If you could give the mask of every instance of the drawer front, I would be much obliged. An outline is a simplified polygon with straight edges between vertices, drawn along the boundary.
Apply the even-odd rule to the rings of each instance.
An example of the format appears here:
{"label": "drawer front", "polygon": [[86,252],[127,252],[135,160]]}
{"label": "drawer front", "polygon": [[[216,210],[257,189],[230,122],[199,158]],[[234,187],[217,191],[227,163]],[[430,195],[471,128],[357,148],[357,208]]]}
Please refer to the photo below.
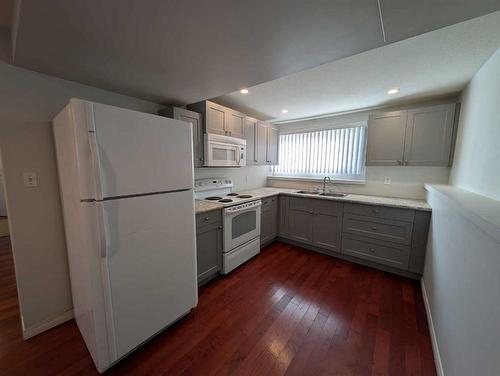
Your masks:
{"label": "drawer front", "polygon": [[350,234],[374,238],[386,241],[394,242],[402,244],[411,244],[412,229],[413,225],[412,223],[408,222],[389,220],[381,218],[365,217],[349,214],[345,214],[344,218],[343,231]]}
{"label": "drawer front", "polygon": [[222,214],[220,209],[219,209],[208,212],[197,214],[196,217],[196,226],[197,228],[203,226],[219,223],[220,224],[222,224]]}
{"label": "drawer front", "polygon": [[342,244],[342,253],[351,256],[404,270],[408,270],[410,251],[410,247],[393,244],[374,243],[370,238],[352,238],[344,236]]}
{"label": "drawer front", "polygon": [[386,219],[404,221],[409,222],[413,222],[415,213],[415,211],[411,209],[407,209],[386,207],[380,206],[370,205],[348,204],[344,204],[344,212],[362,216],[368,216],[378,218],[382,218]]}

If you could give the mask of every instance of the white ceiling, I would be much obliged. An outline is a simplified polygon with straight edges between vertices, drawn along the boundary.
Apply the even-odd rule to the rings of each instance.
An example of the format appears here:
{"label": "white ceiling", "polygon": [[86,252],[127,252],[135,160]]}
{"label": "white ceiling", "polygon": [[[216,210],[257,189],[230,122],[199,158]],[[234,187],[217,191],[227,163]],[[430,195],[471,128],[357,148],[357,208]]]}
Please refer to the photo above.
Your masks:
{"label": "white ceiling", "polygon": [[[480,67],[500,45],[500,11],[372,50],[249,88],[249,94],[243,95],[238,91],[215,99],[215,101],[230,106],[257,117],[279,121],[301,118],[416,100],[460,91]],[[400,94],[388,95],[387,90],[393,87],[400,87]],[[290,110],[287,114],[280,113],[283,108]]]}
{"label": "white ceiling", "polygon": [[[184,104],[232,92],[242,86],[252,86],[384,45],[377,0],[209,0],[58,0],[44,1],[42,6],[40,0],[22,0],[16,20],[14,64],[71,80],[158,102]],[[392,42],[500,9],[500,0],[380,0],[387,40]]]}

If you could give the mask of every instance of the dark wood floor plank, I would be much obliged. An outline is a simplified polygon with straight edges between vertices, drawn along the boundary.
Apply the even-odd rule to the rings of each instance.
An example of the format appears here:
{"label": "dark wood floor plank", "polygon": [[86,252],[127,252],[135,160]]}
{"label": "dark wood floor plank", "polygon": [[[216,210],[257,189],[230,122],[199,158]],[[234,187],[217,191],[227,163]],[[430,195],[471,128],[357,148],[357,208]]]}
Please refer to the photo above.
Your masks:
{"label": "dark wood floor plank", "polygon": [[[151,340],[108,371],[109,375],[330,375],[435,375],[435,367],[423,302],[419,284],[413,281],[282,243],[275,243],[262,250],[261,254],[230,274],[216,279],[199,290],[199,305],[186,317]],[[75,324],[72,320],[27,341],[22,340],[12,254],[8,237],[0,240],[0,375],[98,375]]]}

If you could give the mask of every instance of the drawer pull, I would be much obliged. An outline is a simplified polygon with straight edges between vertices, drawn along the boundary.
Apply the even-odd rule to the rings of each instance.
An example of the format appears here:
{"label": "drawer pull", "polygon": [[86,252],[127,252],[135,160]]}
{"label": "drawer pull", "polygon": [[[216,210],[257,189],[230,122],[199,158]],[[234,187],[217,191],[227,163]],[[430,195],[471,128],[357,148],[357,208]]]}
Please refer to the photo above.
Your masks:
{"label": "drawer pull", "polygon": [[371,253],[375,253],[375,249],[373,248],[369,248],[369,250]]}
{"label": "drawer pull", "polygon": [[375,214],[379,214],[381,212],[379,210],[375,209],[374,209],[371,211]]}
{"label": "drawer pull", "polygon": [[207,221],[211,218],[208,217],[204,217],[204,221]]}
{"label": "drawer pull", "polygon": [[377,231],[377,227],[374,226],[370,228],[374,231]]}

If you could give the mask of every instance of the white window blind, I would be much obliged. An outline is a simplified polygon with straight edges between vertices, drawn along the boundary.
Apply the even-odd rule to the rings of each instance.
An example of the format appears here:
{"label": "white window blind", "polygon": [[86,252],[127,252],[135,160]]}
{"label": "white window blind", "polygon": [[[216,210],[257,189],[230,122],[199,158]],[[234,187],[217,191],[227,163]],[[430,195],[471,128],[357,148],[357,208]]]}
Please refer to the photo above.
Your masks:
{"label": "white window blind", "polygon": [[274,174],[282,176],[313,177],[322,177],[327,176],[339,178],[359,180],[364,179],[365,169],[366,127],[362,126],[355,127],[317,131],[301,133],[280,135],[279,142],[279,164],[274,169]]}

